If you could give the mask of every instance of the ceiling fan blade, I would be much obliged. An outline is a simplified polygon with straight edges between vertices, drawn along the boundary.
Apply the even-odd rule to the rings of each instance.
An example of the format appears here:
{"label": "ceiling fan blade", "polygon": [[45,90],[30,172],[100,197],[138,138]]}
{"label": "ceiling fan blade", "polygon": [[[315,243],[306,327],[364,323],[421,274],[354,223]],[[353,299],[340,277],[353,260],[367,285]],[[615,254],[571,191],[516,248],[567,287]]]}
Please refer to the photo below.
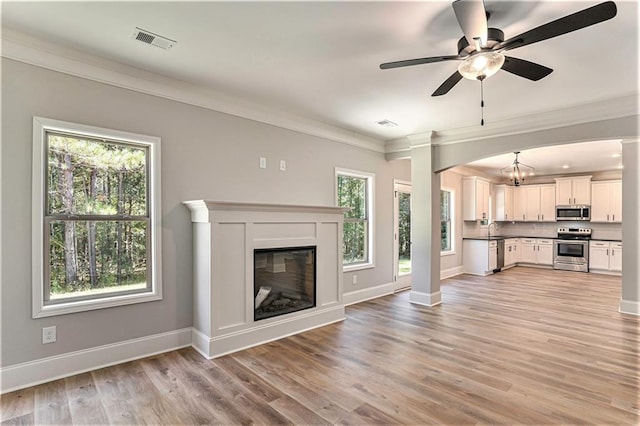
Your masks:
{"label": "ceiling fan blade", "polygon": [[450,91],[450,90],[464,77],[457,71],[449,77],[434,93],[430,96],[434,96],[432,97],[444,95]]}
{"label": "ceiling fan blade", "polygon": [[558,19],[528,31],[504,41],[495,46],[494,49],[507,50],[513,49],[555,37],[587,27],[610,19],[616,16],[617,8],[613,1],[607,1],[597,5]]}
{"label": "ceiling fan blade", "polygon": [[537,81],[549,75],[553,70],[542,65],[521,59],[512,57],[505,56],[505,61],[501,69],[516,75],[533,81]]}
{"label": "ceiling fan blade", "polygon": [[442,56],[430,57],[399,61],[384,63],[380,65],[380,69],[388,69],[402,67],[424,64],[431,63],[447,61],[452,60],[459,60],[462,58],[457,55],[453,56]]}
{"label": "ceiling fan blade", "polygon": [[470,46],[476,46],[475,40],[480,39],[480,47],[484,46],[487,41],[487,35],[488,29],[486,13],[483,0],[455,0],[452,4],[457,20]]}

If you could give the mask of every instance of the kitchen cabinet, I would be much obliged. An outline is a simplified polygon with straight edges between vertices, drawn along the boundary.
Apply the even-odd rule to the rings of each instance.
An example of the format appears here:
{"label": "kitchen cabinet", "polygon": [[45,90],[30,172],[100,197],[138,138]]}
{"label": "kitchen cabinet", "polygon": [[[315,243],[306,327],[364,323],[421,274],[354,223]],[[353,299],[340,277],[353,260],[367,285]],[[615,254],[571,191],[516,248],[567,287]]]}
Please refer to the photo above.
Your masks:
{"label": "kitchen cabinet", "polygon": [[513,199],[514,187],[507,185],[494,185],[494,196],[495,212],[494,221],[511,221],[515,220],[514,213],[514,203]]}
{"label": "kitchen cabinet", "polygon": [[483,276],[491,274],[497,266],[497,241],[493,240],[489,241],[484,239],[477,240],[469,239],[465,239],[463,242],[463,264],[464,272],[475,275],[481,275]]}
{"label": "kitchen cabinet", "polygon": [[591,187],[591,222],[597,222],[622,223],[622,180],[615,181],[608,181],[592,182]]}
{"label": "kitchen cabinet", "polygon": [[489,219],[489,208],[490,186],[489,181],[478,177],[465,177],[463,180],[463,220],[470,221]]}
{"label": "kitchen cabinet", "polygon": [[519,260],[518,243],[518,239],[514,238],[505,239],[504,267],[514,266]]}
{"label": "kitchen cabinet", "polygon": [[553,239],[520,238],[520,253],[519,262],[524,263],[543,265],[553,265]]}
{"label": "kitchen cabinet", "polygon": [[515,221],[530,221],[551,222],[555,221],[555,185],[527,185],[514,188],[513,201],[513,216]]}
{"label": "kitchen cabinet", "polygon": [[622,272],[622,242],[612,242],[591,240],[589,247],[589,270],[596,272]]}
{"label": "kitchen cabinet", "polygon": [[560,178],[556,178],[556,205],[591,205],[591,176],[582,176],[580,177]]}

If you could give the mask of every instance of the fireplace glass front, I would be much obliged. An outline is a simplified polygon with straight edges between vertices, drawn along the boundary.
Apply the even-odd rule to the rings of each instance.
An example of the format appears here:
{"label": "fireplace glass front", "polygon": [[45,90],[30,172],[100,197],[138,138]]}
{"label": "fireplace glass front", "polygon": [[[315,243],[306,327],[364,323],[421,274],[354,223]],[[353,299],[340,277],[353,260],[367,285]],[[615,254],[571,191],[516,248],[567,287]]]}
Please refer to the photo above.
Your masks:
{"label": "fireplace glass front", "polygon": [[255,321],[315,307],[316,281],[316,247],[295,247],[291,248],[258,249],[254,250],[254,317]]}

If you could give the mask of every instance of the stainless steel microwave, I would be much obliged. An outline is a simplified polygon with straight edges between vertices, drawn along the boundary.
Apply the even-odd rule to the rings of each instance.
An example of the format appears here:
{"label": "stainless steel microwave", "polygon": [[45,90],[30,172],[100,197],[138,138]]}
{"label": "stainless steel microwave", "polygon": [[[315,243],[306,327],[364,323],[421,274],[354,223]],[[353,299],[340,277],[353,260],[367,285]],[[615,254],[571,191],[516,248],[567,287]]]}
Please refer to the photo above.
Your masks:
{"label": "stainless steel microwave", "polygon": [[556,221],[590,221],[590,206],[584,205],[562,205],[560,206],[556,206]]}

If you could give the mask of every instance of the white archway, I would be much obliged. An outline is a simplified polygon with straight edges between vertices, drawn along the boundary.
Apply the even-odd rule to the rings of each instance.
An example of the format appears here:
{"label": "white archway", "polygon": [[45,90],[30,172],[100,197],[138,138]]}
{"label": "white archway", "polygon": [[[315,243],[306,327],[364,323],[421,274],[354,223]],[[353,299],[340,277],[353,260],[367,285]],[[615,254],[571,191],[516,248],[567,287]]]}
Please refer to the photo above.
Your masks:
{"label": "white archway", "polygon": [[623,272],[620,311],[640,316],[640,133],[638,126],[640,116],[636,113],[627,116],[532,130],[520,130],[515,126],[501,134],[493,130],[492,134],[481,135],[473,137],[458,135],[459,141],[455,141],[455,136],[433,132],[409,138],[410,144],[414,208],[412,226],[412,239],[414,252],[413,283],[410,299],[412,303],[434,306],[441,302],[440,289],[439,238],[439,200],[440,172],[452,167],[503,153],[540,147],[600,140],[619,139],[623,141],[623,241]]}

